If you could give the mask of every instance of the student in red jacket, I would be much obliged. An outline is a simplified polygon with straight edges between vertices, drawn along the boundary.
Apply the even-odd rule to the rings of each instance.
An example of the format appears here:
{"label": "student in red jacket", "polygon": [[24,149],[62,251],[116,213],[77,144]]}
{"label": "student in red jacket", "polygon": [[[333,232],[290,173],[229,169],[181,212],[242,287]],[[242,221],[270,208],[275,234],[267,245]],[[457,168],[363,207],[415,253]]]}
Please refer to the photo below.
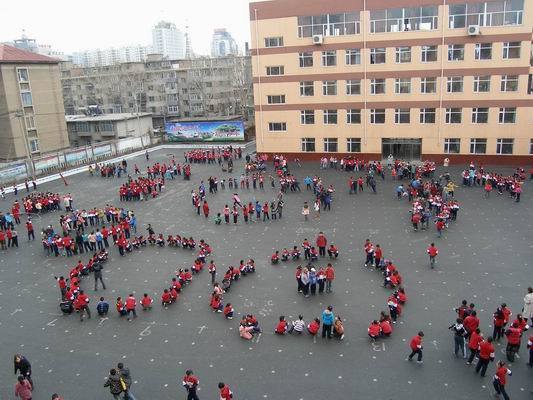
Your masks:
{"label": "student in red jacket", "polygon": [[518,352],[520,346],[521,336],[522,333],[516,321],[505,333],[507,337],[506,355],[509,362],[514,362],[514,357],[516,352]]}
{"label": "student in red jacket", "polygon": [[319,236],[318,234],[316,241],[316,244],[319,249],[319,255],[324,258],[326,253],[327,239],[323,233],[324,232],[319,232]]}
{"label": "student in red jacket", "polygon": [[170,293],[168,289],[164,289],[164,291],[161,297],[162,305],[163,306],[166,308],[170,305],[172,300],[171,297]]}
{"label": "student in red jacket", "polygon": [[492,343],[493,341],[493,337],[489,337],[480,343],[478,349],[478,362],[476,366],[475,371],[477,373],[481,371],[480,375],[484,378],[489,362],[494,360],[495,355],[495,351],[494,347]]}
{"label": "student in red jacket", "polygon": [[143,309],[143,311],[150,310],[152,307],[153,299],[146,293],[144,293],[143,297],[141,300],[141,305]]}
{"label": "student in red jacket", "polygon": [[377,320],[373,320],[369,326],[367,332],[368,330],[368,336],[374,341],[380,336],[382,332],[381,327],[378,321]]}
{"label": "student in red jacket", "polygon": [[233,394],[228,385],[227,385],[222,382],[221,381],[218,385],[218,387],[220,391],[220,400],[230,400],[233,398]]}
{"label": "student in red jacket", "polygon": [[422,356],[423,356],[422,352],[423,346],[422,342],[423,342],[424,333],[420,330],[417,335],[412,338],[410,342],[410,346],[411,352],[407,359],[409,361],[411,361],[415,354],[417,355],[417,361],[418,363],[422,363]]}
{"label": "student in red jacket", "polygon": [[310,335],[315,336],[318,332],[320,328],[320,320],[317,318],[315,318],[307,327],[309,334],[312,334]]}
{"label": "student in red jacket", "polygon": [[430,243],[432,244],[427,248],[427,253],[429,256],[430,264],[431,268],[433,268],[435,263],[436,256],[438,255],[438,250],[434,243]]}
{"label": "student in red jacket", "polygon": [[331,263],[328,263],[328,264],[325,270],[326,284],[326,293],[331,293],[332,291],[332,284],[335,278],[335,271]]}
{"label": "student in red jacket", "polygon": [[131,321],[132,317],[135,318],[137,317],[136,310],[136,300],[133,294],[130,293],[126,300],[125,307],[126,307],[127,317],[128,321]]}
{"label": "student in red jacket", "polygon": [[283,335],[287,332],[287,323],[284,316],[280,316],[279,319],[279,321],[276,327],[275,332],[276,334]]}
{"label": "student in red jacket", "polygon": [[90,310],[88,306],[89,302],[89,298],[88,297],[84,292],[85,291],[81,290],[80,291],[77,298],[75,299],[74,304],[75,309],[79,311],[80,315],[80,321],[84,321],[83,320],[84,315],[86,312],[88,317],[90,320],[91,316]]}
{"label": "student in red jacket", "polygon": [[384,319],[379,323],[381,330],[381,332],[382,336],[389,337],[392,333],[392,327],[391,323],[389,319]]}
{"label": "student in red jacket", "polygon": [[468,359],[465,363],[470,366],[478,352],[479,345],[483,342],[484,339],[482,334],[479,328],[476,328],[475,330],[471,332],[468,343],[468,347],[470,351],[470,354]]}
{"label": "student in red jacket", "polygon": [[477,318],[477,313],[474,309],[470,314],[465,317],[463,321],[463,324],[468,334],[467,337],[468,337],[478,328],[480,323],[479,318]]}
{"label": "student in red jacket", "polygon": [[224,308],[223,311],[224,317],[230,320],[233,318],[234,310],[231,304],[232,303],[227,303]]}
{"label": "student in red jacket", "polygon": [[499,396],[502,395],[505,400],[509,400],[509,396],[507,394],[505,390],[506,379],[507,375],[512,375],[512,372],[506,366],[505,362],[499,361],[497,365],[497,369],[493,379],[493,385],[497,395]]}
{"label": "student in red jacket", "polygon": [[374,259],[376,268],[379,268],[383,257],[383,253],[381,248],[379,244],[377,244],[374,253]]}

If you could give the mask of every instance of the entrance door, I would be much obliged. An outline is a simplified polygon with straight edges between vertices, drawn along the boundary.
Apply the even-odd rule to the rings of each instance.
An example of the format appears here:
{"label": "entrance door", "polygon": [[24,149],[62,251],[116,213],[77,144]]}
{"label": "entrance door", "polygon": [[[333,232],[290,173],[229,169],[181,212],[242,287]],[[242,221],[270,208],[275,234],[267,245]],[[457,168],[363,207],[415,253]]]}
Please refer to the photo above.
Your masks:
{"label": "entrance door", "polygon": [[391,154],[395,159],[408,160],[420,160],[421,154],[422,139],[414,139],[392,138],[382,138],[382,156],[384,160]]}

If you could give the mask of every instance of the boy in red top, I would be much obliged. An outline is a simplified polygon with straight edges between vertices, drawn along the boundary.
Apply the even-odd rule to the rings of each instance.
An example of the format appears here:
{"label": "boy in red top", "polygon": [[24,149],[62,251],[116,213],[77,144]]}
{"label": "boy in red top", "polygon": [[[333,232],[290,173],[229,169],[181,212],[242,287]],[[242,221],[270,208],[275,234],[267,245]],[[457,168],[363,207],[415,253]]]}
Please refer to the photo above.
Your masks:
{"label": "boy in red top", "polygon": [[434,243],[431,243],[429,247],[427,249],[427,253],[429,256],[429,257],[431,268],[435,268],[434,267],[436,257],[438,254],[438,247],[437,249]]}
{"label": "boy in red top", "polygon": [[375,320],[369,325],[368,330],[368,334],[370,338],[374,341],[381,335],[381,327],[377,320]]}
{"label": "boy in red top", "polygon": [[503,361],[499,361],[497,365],[497,370],[495,375],[493,379],[493,385],[497,395],[499,396],[502,395],[505,400],[509,400],[509,396],[507,394],[505,390],[506,378],[507,375],[512,375],[512,371],[508,369]]}
{"label": "boy in red top", "polygon": [[442,238],[442,232],[445,226],[445,222],[441,219],[438,219],[436,223],[436,227],[439,239],[441,236]]}
{"label": "boy in red top", "polygon": [[132,317],[135,318],[137,317],[136,310],[136,300],[133,294],[130,293],[126,300],[125,306],[126,308],[128,321],[131,321]]}
{"label": "boy in red top", "polygon": [[312,334],[310,335],[315,336],[318,332],[320,328],[320,320],[317,318],[315,318],[307,327],[309,334]]}
{"label": "boy in red top", "polygon": [[391,335],[393,328],[392,330],[392,326],[389,320],[388,319],[384,319],[379,323],[381,330],[381,332],[383,336],[388,337]]}
{"label": "boy in red top", "polygon": [[35,240],[34,230],[33,225],[30,219],[28,219],[26,223],[27,232],[28,236],[28,241],[31,240]]}
{"label": "boy in red top", "polygon": [[417,355],[417,361],[418,363],[422,363],[422,355],[423,357],[422,351],[423,347],[422,343],[424,335],[424,334],[421,330],[418,334],[411,339],[410,344],[411,352],[407,359],[409,361],[411,361],[415,354]]}
{"label": "boy in red top", "polygon": [[379,244],[377,244],[374,253],[374,257],[375,265],[378,269],[380,266],[380,265],[383,255],[382,250]]}
{"label": "boy in red top", "polygon": [[209,214],[209,206],[207,202],[208,201],[204,201],[202,208],[203,208],[203,211],[205,218],[208,218]]}
{"label": "boy in red top", "polygon": [[232,303],[227,303],[224,308],[223,311],[224,316],[228,319],[230,320],[233,318],[234,310],[231,304]]}
{"label": "boy in red top", "polygon": [[169,289],[164,289],[164,291],[161,297],[162,304],[166,309],[168,306],[171,302],[171,296],[168,290]]}
{"label": "boy in red top", "polygon": [[198,378],[193,375],[193,371],[191,370],[187,370],[185,376],[183,377],[182,384],[186,390],[188,394],[187,396],[187,400],[199,400],[198,396],[197,396],[196,392],[199,382]]}
{"label": "boy in red top", "polygon": [[150,310],[152,307],[153,299],[146,293],[144,293],[142,300],[141,298],[141,303],[143,310],[143,311]]}
{"label": "boy in red top", "polygon": [[54,277],[57,281],[60,289],[62,300],[65,300],[65,296],[67,289],[67,280],[62,276],[58,277],[60,278]]}
{"label": "boy in red top", "polygon": [[326,283],[325,281],[326,287],[326,293],[331,293],[332,291],[332,283],[335,277],[335,271],[331,263],[328,263],[327,267],[326,267],[325,271]]}
{"label": "boy in red top", "polygon": [[477,313],[474,309],[469,315],[465,317],[463,321],[463,325],[465,328],[469,337],[479,326],[479,322],[480,324],[479,318],[477,318]]}
{"label": "boy in red top", "polygon": [[318,234],[316,241],[316,244],[319,249],[319,254],[321,257],[325,257],[327,243],[327,239],[323,233],[324,232],[319,232],[319,236]]}
{"label": "boy in red top", "polygon": [[272,254],[271,259],[271,263],[274,264],[278,264],[279,260],[279,251],[276,250],[275,253]]}
{"label": "boy in red top", "polygon": [[283,335],[287,332],[287,323],[284,316],[280,316],[279,319],[279,321],[276,327],[275,332],[276,334]]}
{"label": "boy in red top", "polygon": [[484,377],[488,366],[489,362],[494,360],[495,355],[495,351],[494,347],[492,343],[494,338],[490,337],[480,343],[478,349],[478,358],[479,360],[476,366],[475,371],[477,374],[481,370],[481,376]]}
{"label": "boy in red top", "polygon": [[484,341],[483,336],[479,328],[476,328],[475,330],[471,332],[470,337],[468,343],[468,347],[470,351],[470,354],[468,359],[466,363],[466,365],[471,365],[475,357],[478,352],[479,345]]}
{"label": "boy in red top", "polygon": [[74,304],[75,309],[79,311],[80,315],[80,321],[83,321],[83,317],[86,312],[88,317],[90,320],[91,316],[90,310],[88,306],[89,300],[88,296],[85,294],[83,290],[80,290],[80,291],[77,298],[75,299]]}
{"label": "boy in red top", "polygon": [[233,398],[233,394],[228,385],[227,385],[222,382],[221,381],[218,385],[218,387],[220,391],[220,400],[230,400]]}

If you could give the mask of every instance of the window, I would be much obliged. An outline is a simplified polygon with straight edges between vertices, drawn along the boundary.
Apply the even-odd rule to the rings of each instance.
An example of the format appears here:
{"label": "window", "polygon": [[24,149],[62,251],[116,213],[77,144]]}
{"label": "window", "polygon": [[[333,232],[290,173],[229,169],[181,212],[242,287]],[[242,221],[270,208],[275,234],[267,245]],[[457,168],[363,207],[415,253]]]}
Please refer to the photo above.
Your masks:
{"label": "window", "polygon": [[326,14],[314,16],[306,16],[298,17],[298,37],[311,37],[314,35],[335,36],[359,34],[360,32],[359,17],[359,11],[355,12],[349,12],[337,14]]}
{"label": "window", "polygon": [[396,63],[410,63],[411,61],[411,47],[396,47]]}
{"label": "window", "polygon": [[335,49],[330,51],[323,51],[322,54],[322,66],[335,66],[336,64],[336,53]]}
{"label": "window", "polygon": [[421,88],[420,90],[422,94],[436,93],[437,83],[437,78],[435,77],[428,77],[426,78],[421,78]]}
{"label": "window", "polygon": [[434,45],[428,46],[427,45],[421,47],[421,61],[424,62],[433,62],[437,61],[438,57],[438,46]]}
{"label": "window", "polygon": [[32,106],[32,96],[31,92],[22,92],[21,95],[22,105],[25,107]]}
{"label": "window", "polygon": [[481,124],[488,123],[489,108],[484,107],[480,108],[479,107],[477,108],[473,108],[472,111],[472,123],[477,124]]}
{"label": "window", "polygon": [[489,92],[490,90],[491,77],[489,76],[474,76],[474,82],[473,91],[476,93],[482,93]]}
{"label": "window", "polygon": [[361,64],[361,56],[360,49],[347,49],[346,52],[345,59],[346,65],[356,65]]}
{"label": "window", "polygon": [[514,92],[518,91],[518,87],[519,79],[518,75],[502,75],[501,78],[501,91],[504,92]]}
{"label": "window", "polygon": [[29,142],[30,151],[31,153],[35,153],[40,151],[39,142],[39,140],[37,139],[30,139]]}
{"label": "window", "polygon": [[397,32],[426,30],[433,30],[438,28],[438,6],[425,6],[423,7],[395,8],[371,11],[370,14],[370,33]]}
{"label": "window", "polygon": [[285,102],[285,95],[268,95],[267,98],[267,103],[270,104],[284,104]]}
{"label": "window", "polygon": [[447,154],[455,154],[460,153],[460,139],[458,138],[445,138],[444,141],[444,153]]}
{"label": "window", "polygon": [[499,123],[502,124],[511,123],[515,123],[516,121],[516,110],[515,106],[510,108],[500,108],[499,111]]}
{"label": "window", "polygon": [[384,94],[385,92],[385,88],[386,80],[384,79],[372,79],[370,84],[371,86],[371,94]]}
{"label": "window", "polygon": [[315,115],[314,110],[303,110],[301,111],[300,112],[300,117],[301,124],[306,125],[310,125],[315,123]]}
{"label": "window", "polygon": [[100,132],[113,132],[114,130],[114,126],[112,122],[110,121],[103,121],[98,124],[98,128]]}
{"label": "window", "polygon": [[266,69],[266,75],[269,76],[284,75],[284,66],[267,66]]}
{"label": "window", "polygon": [[355,79],[353,80],[347,80],[346,83],[346,94],[349,95],[357,95],[361,94],[361,80],[359,79]]}
{"label": "window", "polygon": [[516,59],[520,58],[521,42],[504,42],[503,45],[503,58],[506,59]]}
{"label": "window", "polygon": [[174,113],[178,112],[178,106],[174,105],[170,105],[172,106],[168,106],[168,112],[170,113]]}
{"label": "window", "polygon": [[283,45],[283,37],[268,37],[264,39],[265,41],[265,47],[282,47]]}
{"label": "window", "polygon": [[475,138],[474,138],[470,140],[470,153],[473,154],[485,154],[486,152],[486,147],[487,139]]}
{"label": "window", "polygon": [[299,53],[299,64],[300,68],[311,67],[313,66],[313,53],[311,52],[303,52]]}
{"label": "window", "polygon": [[423,124],[433,124],[435,123],[436,115],[436,109],[434,108],[422,108],[424,109],[420,109],[420,123]]}
{"label": "window", "polygon": [[370,123],[373,124],[384,124],[385,122],[385,109],[371,109],[370,112]]}
{"label": "window", "polygon": [[462,109],[460,108],[447,108],[446,110],[445,119],[447,124],[460,124],[462,120]]}
{"label": "window", "polygon": [[269,131],[272,132],[284,132],[287,130],[286,123],[284,122],[269,122]]}
{"label": "window", "polygon": [[463,92],[463,78],[464,77],[461,76],[457,77],[448,77],[447,80],[447,92],[450,93],[458,93]]}
{"label": "window", "polygon": [[19,83],[26,83],[29,81],[28,74],[28,70],[24,68],[18,68],[17,71],[18,79]]}
{"label": "window", "polygon": [[374,48],[370,49],[370,64],[382,64],[386,62],[386,48]]}
{"label": "window", "polygon": [[512,139],[497,139],[496,154],[502,155],[505,154],[513,154],[513,146],[514,140]]}
{"label": "window", "polygon": [[347,138],[347,152],[353,153],[357,153],[361,152],[361,138]]}
{"label": "window", "polygon": [[398,124],[406,124],[410,123],[410,109],[395,109],[395,123]]}
{"label": "window", "polygon": [[337,152],[338,150],[338,139],[336,138],[324,138],[323,140],[324,148],[324,152]]}
{"label": "window", "polygon": [[398,94],[407,94],[411,92],[411,79],[409,78],[400,78],[395,80],[395,93]]}
{"label": "window", "polygon": [[491,26],[516,25],[522,24],[524,0],[492,0],[484,2],[477,2],[469,4],[454,4],[449,6],[449,29],[460,28],[464,28],[470,25]]}
{"label": "window", "polygon": [[314,82],[312,81],[302,81],[304,82],[300,82],[300,96],[314,96]]}
{"label": "window", "polygon": [[337,124],[337,110],[324,110],[323,113],[323,120],[324,124]]}
{"label": "window", "polygon": [[313,138],[302,138],[301,141],[301,151],[304,152],[314,152],[315,150],[315,139]]}
{"label": "window", "polygon": [[334,81],[324,81],[322,82],[323,94],[324,96],[337,95],[337,81],[333,80]]}
{"label": "window", "polygon": [[448,46],[448,61],[463,61],[464,59],[464,45],[462,44],[451,44],[449,45]]}
{"label": "window", "polygon": [[347,112],[347,118],[346,123],[349,124],[360,124],[361,122],[361,110],[359,109],[348,109]]}
{"label": "window", "polygon": [[35,124],[34,116],[32,115],[25,115],[24,118],[26,129],[27,130],[34,130],[36,129]]}
{"label": "window", "polygon": [[492,58],[492,43],[476,43],[475,46],[475,59],[478,60],[491,60]]}

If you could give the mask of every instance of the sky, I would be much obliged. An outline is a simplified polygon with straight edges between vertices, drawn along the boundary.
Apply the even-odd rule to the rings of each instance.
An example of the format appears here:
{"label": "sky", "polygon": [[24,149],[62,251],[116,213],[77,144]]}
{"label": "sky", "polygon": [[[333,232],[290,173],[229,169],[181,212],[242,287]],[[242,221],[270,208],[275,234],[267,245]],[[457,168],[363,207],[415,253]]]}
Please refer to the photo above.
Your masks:
{"label": "sky", "polygon": [[214,28],[226,28],[238,43],[240,49],[244,49],[244,42],[250,39],[249,27],[248,0],[152,0],[148,1],[134,0],[92,0],[88,2],[77,2],[62,0],[25,0],[23,4],[13,0],[0,0],[0,43],[19,38],[24,30],[29,38],[36,39],[39,44],[51,45],[53,49],[67,54],[76,51],[132,45],[151,45],[151,29],[159,20],[173,21],[182,31],[188,23],[194,52],[200,54],[209,54],[212,34]]}

